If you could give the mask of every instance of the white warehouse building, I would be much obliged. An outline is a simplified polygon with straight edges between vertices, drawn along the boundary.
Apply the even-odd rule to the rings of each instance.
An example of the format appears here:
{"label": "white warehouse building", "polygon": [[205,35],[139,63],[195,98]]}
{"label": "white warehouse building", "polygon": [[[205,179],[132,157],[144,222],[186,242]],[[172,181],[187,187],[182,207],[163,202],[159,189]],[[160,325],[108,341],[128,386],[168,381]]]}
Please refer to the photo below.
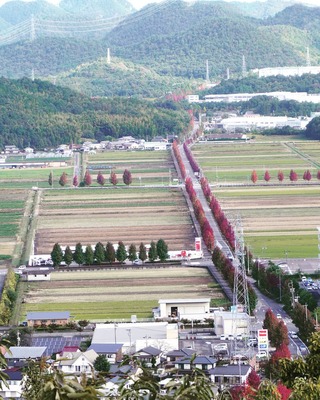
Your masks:
{"label": "white warehouse building", "polygon": [[160,299],[158,303],[160,308],[156,309],[158,314],[157,317],[160,318],[173,318],[193,320],[202,320],[206,318],[210,317],[210,298],[200,298],[196,299]]}

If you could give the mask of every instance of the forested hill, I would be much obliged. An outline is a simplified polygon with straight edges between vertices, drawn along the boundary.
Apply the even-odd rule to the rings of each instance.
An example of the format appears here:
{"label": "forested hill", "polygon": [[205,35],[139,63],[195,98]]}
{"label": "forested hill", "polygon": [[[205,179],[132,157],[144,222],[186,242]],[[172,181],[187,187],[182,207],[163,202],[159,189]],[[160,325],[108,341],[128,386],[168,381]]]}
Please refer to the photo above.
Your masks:
{"label": "forested hill", "polygon": [[[186,76],[205,77],[206,70],[205,63],[209,61],[210,73],[211,77],[224,74],[228,67],[231,73],[241,72],[243,55],[245,56],[248,69],[265,67],[295,65],[305,65],[305,51],[307,43],[312,43],[307,37],[308,33],[290,25],[266,25],[264,21],[241,15],[232,5],[221,2],[198,2],[190,4],[180,1],[166,3],[154,13],[146,9],[127,17],[125,21],[111,31],[106,38],[107,45],[112,48],[114,53],[123,58],[127,58],[136,63],[147,64],[161,73],[167,73]],[[312,57],[318,57],[320,53],[320,42],[314,42],[318,47],[310,48]]]}
{"label": "forested hill", "polygon": [[143,138],[182,132],[187,127],[189,119],[188,113],[176,104],[167,101],[154,103],[122,98],[102,99],[92,99],[65,88],[58,87],[46,82],[24,79],[16,81],[0,78],[0,146],[8,144],[14,144],[22,148],[30,145],[37,149],[54,146],[63,143],[79,143],[82,137],[96,139],[100,141],[125,135]]}
{"label": "forested hill", "polygon": [[268,18],[266,21],[267,24],[272,25],[290,25],[300,29],[316,29],[319,35],[320,15],[320,7],[308,7],[301,4],[295,4],[285,9],[278,13],[273,17]]}
{"label": "forested hill", "polygon": [[320,74],[305,74],[301,76],[294,76],[286,77],[281,75],[262,78],[258,78],[257,76],[250,76],[240,79],[235,79],[223,80],[220,84],[205,91],[201,91],[201,96],[209,94],[219,94],[242,93],[259,93],[279,91],[304,92],[311,93],[320,93]]}

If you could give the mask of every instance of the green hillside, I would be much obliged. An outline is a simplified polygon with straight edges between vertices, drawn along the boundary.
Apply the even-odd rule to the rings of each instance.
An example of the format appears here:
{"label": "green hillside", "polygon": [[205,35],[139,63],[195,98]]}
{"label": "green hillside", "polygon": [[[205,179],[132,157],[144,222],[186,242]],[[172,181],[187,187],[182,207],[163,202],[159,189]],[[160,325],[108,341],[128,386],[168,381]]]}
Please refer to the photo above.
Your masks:
{"label": "green hillside", "polygon": [[200,86],[204,81],[172,77],[167,75],[163,76],[146,67],[121,60],[117,58],[111,57],[111,61],[109,65],[105,57],[91,63],[82,64],[76,68],[57,76],[56,83],[60,85],[65,86],[88,95],[101,96],[131,96],[147,98],[155,98],[164,97],[172,92],[184,92],[192,91]]}
{"label": "green hillside", "polygon": [[164,135],[175,132],[182,132],[187,127],[189,119],[188,113],[181,108],[177,104],[166,101],[155,103],[123,98],[101,99],[92,99],[65,88],[58,87],[46,82],[24,79],[16,81],[0,78],[0,146],[8,144],[14,144],[22,148],[30,145],[36,149],[53,146],[63,143],[79,143],[82,137],[100,140],[127,135],[142,138]]}
{"label": "green hillside", "polygon": [[232,73],[240,73],[242,65],[242,56],[245,55],[248,69],[252,68],[304,64],[305,60],[301,46],[301,39],[306,33],[290,26],[287,35],[277,26],[266,26],[262,21],[241,15],[232,5],[218,2],[198,2],[191,5],[183,2],[177,1],[162,7],[153,14],[149,12],[136,13],[130,16],[107,36],[106,41],[115,54],[123,58],[128,58],[135,63],[146,64],[150,66],[160,73],[180,75],[190,77],[205,77],[205,60],[209,59],[210,75],[214,77],[225,73],[227,67]]}

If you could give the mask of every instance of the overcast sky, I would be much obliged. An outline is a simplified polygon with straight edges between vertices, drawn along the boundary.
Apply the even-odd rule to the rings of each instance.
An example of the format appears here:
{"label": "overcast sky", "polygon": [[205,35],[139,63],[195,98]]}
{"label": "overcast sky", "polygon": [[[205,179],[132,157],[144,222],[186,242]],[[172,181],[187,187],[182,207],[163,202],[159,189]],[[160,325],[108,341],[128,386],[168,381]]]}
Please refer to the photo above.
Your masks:
{"label": "overcast sky", "polygon": [[[140,8],[149,3],[162,1],[160,0],[127,0],[130,1],[136,8]],[[300,0],[300,2],[305,3],[310,5],[319,6],[319,0]],[[46,0],[49,2],[55,4],[59,4],[60,0]],[[0,5],[1,5],[9,1],[13,1],[11,0],[0,0]],[[241,1],[256,1],[254,0],[238,0]],[[31,0],[23,0],[26,1],[33,1]],[[228,0],[231,1],[233,0]]]}

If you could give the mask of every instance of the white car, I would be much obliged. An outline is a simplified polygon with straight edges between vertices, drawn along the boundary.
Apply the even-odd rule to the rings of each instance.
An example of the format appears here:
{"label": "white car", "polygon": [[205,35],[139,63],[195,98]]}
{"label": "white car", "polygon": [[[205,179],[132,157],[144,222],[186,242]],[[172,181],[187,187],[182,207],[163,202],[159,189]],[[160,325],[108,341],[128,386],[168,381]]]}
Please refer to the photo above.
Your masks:
{"label": "white car", "polygon": [[135,259],[133,262],[134,265],[141,265],[142,264],[142,260],[138,259]]}
{"label": "white car", "polygon": [[258,358],[263,358],[267,357],[267,352],[265,351],[260,351],[257,355]]}
{"label": "white car", "polygon": [[297,339],[298,337],[297,333],[295,332],[291,332],[291,335],[290,335],[292,339]]}
{"label": "white car", "polygon": [[226,335],[222,334],[221,336],[220,334],[220,340],[226,340]]}
{"label": "white car", "polygon": [[277,313],[276,317],[278,318],[276,319],[282,319],[282,317],[280,313]]}
{"label": "white car", "polygon": [[17,268],[20,270],[22,270],[26,269],[26,265],[21,265]]}

